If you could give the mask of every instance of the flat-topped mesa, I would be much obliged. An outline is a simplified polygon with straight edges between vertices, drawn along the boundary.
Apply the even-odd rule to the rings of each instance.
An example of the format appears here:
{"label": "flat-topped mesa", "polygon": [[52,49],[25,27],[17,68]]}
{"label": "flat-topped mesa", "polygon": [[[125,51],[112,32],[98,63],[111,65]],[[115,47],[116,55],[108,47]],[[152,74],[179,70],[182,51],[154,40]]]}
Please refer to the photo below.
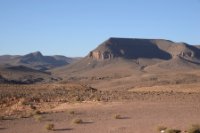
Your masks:
{"label": "flat-topped mesa", "polygon": [[89,53],[88,57],[93,59],[100,60],[112,59],[116,58],[133,59],[145,58],[146,59],[155,59],[170,60],[170,59],[179,57],[181,58],[194,59],[192,58],[200,59],[200,51],[199,47],[191,45],[184,43],[176,43],[169,40],[159,39],[150,39],[120,38],[110,38],[101,44],[95,49]]}
{"label": "flat-topped mesa", "polygon": [[99,60],[103,60],[117,58],[133,59],[142,58],[153,58],[166,59],[170,59],[171,57],[172,56],[168,53],[158,48],[158,46],[152,42],[151,41],[153,40],[147,39],[137,39],[119,38],[110,38],[97,47],[97,48],[89,53],[89,57],[93,59]]}
{"label": "flat-topped mesa", "polygon": [[[95,49],[88,53],[88,55],[80,60],[69,65],[56,70],[58,74],[65,76],[69,79],[86,79],[90,80],[107,79],[113,79],[125,76],[129,76],[134,75],[151,72],[149,74],[156,74],[170,72],[177,72],[188,71],[196,69],[196,70],[200,68],[200,50],[198,47],[184,43],[179,43],[164,39],[146,39],[124,38],[110,38],[102,43]],[[113,81],[111,84],[115,82],[118,86],[119,84],[118,80]],[[106,88],[107,83],[105,83]]]}

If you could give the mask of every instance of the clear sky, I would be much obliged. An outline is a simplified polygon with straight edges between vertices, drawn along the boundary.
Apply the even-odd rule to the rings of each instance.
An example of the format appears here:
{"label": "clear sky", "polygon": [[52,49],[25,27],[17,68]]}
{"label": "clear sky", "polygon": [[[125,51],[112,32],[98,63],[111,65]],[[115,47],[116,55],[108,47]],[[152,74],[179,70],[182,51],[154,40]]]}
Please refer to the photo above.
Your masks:
{"label": "clear sky", "polygon": [[0,0],[0,55],[7,54],[24,54],[35,51],[40,51],[46,55],[51,55],[58,54],[68,56],[84,56],[91,50],[98,46],[103,41],[111,37],[149,38],[160,38],[167,39],[179,42],[186,42],[192,44],[200,44],[200,0]]}

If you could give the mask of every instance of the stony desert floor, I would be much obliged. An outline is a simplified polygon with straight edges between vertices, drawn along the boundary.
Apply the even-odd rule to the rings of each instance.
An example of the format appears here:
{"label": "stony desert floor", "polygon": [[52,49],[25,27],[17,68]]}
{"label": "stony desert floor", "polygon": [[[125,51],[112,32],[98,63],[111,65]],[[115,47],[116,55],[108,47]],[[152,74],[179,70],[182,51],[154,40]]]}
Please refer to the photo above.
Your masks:
{"label": "stony desert floor", "polygon": [[[87,88],[85,89],[80,85],[74,85],[68,85],[52,85],[47,89],[55,93],[47,93],[47,91],[42,91],[42,88],[48,88],[44,85],[39,88],[36,86],[20,86],[25,88],[27,87],[31,88],[27,94],[23,93],[23,96],[19,90],[15,90],[19,96],[17,97],[13,90],[20,87],[8,86],[13,89],[12,92],[6,92],[1,85],[1,91],[3,91],[6,96],[11,98],[15,95],[15,99],[8,104],[5,99],[3,95],[1,97],[5,104],[1,103],[1,110],[0,131],[2,133],[38,133],[51,132],[60,133],[64,132],[79,133],[131,133],[141,133],[146,132],[153,133],[158,132],[157,127],[164,126],[171,128],[179,129],[183,132],[187,130],[192,124],[200,124],[200,91],[198,84],[192,85],[182,85],[183,89],[180,89],[180,85],[176,86],[157,86],[153,89],[149,87],[145,89],[132,89],[124,91],[104,92]],[[35,96],[31,98],[36,101],[27,100],[26,95],[31,93],[32,91]],[[50,124],[54,124],[54,128],[53,131],[47,131],[46,126]],[[45,94],[48,100],[42,99],[38,100],[35,98],[40,94],[43,98]],[[74,87],[83,90],[83,92],[73,90],[72,92],[68,91]],[[76,97],[84,94],[85,95],[84,100]],[[64,99],[63,98],[66,92],[69,96],[68,98]],[[60,95],[61,91],[57,88],[62,88],[63,95]],[[48,98],[47,94],[53,97],[53,99]],[[83,121],[76,122],[76,120],[80,119]],[[39,94],[35,93],[38,88]],[[196,90],[194,91],[185,91],[187,90]],[[166,88],[164,92],[162,88]],[[76,99],[72,99],[75,95]]]}

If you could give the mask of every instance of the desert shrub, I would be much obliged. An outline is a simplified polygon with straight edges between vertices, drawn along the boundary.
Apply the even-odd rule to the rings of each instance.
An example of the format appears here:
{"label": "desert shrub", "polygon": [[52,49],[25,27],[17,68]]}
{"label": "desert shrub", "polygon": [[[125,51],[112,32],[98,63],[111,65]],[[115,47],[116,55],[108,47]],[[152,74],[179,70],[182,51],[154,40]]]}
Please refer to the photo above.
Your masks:
{"label": "desert shrub", "polygon": [[41,111],[37,110],[35,112],[34,110],[34,115],[38,115],[41,114]]}
{"label": "desert shrub", "polygon": [[40,115],[34,115],[34,118],[36,122],[38,122],[42,121],[42,118],[44,118]]}
{"label": "desert shrub", "polygon": [[188,133],[200,133],[200,125],[196,125],[198,124],[194,125],[193,125],[189,128]]}
{"label": "desert shrub", "polygon": [[181,133],[181,130],[177,129],[168,129],[167,128],[166,133]]}
{"label": "desert shrub", "polygon": [[35,112],[27,112],[25,116],[26,118],[33,117],[35,114]]}
{"label": "desert shrub", "polygon": [[168,128],[165,126],[158,126],[157,129],[159,132],[164,131]]}
{"label": "desert shrub", "polygon": [[79,124],[83,123],[83,120],[78,118],[74,119],[73,120],[74,125],[75,124]]}
{"label": "desert shrub", "polygon": [[96,101],[101,101],[101,97],[99,95],[96,99]]}
{"label": "desert shrub", "polygon": [[117,114],[115,114],[114,117],[116,119],[121,119],[122,118],[121,115]]}
{"label": "desert shrub", "polygon": [[77,102],[81,102],[85,100],[81,97],[79,96],[78,96],[76,97],[75,98],[76,103]]}
{"label": "desert shrub", "polygon": [[18,104],[23,105],[27,105],[27,102],[25,98],[23,98],[19,100]]}
{"label": "desert shrub", "polygon": [[70,114],[74,115],[75,113],[75,111],[71,110],[70,109],[69,114]]}
{"label": "desert shrub", "polygon": [[55,125],[51,123],[51,124],[44,125],[46,126],[44,127],[48,130],[52,130],[50,131],[54,130]]}
{"label": "desert shrub", "polygon": [[0,116],[0,120],[12,120],[16,117],[11,116]]}
{"label": "desert shrub", "polygon": [[5,117],[4,116],[0,116],[0,120],[5,120]]}
{"label": "desert shrub", "polygon": [[36,110],[36,107],[32,105],[30,105],[30,107],[32,110]]}

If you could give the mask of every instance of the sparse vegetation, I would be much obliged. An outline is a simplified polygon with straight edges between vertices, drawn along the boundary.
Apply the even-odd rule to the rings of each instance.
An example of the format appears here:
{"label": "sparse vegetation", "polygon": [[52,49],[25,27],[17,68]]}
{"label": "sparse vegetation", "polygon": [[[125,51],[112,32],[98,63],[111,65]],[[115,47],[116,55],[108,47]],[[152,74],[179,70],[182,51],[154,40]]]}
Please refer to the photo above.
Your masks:
{"label": "sparse vegetation", "polygon": [[157,129],[159,132],[164,131],[168,128],[165,126],[158,126]]}
{"label": "sparse vegetation", "polygon": [[74,110],[70,110],[69,113],[69,114],[74,115],[75,113],[75,111]]}
{"label": "sparse vegetation", "polygon": [[117,114],[115,114],[114,117],[116,119],[121,119],[122,118],[121,115]]}
{"label": "sparse vegetation", "polygon": [[34,110],[34,115],[40,115],[41,113],[41,111],[37,110],[35,112]]}
{"label": "sparse vegetation", "polygon": [[177,129],[168,129],[167,128],[166,133],[181,133],[181,130]]}
{"label": "sparse vegetation", "polygon": [[83,120],[79,118],[75,118],[77,119],[73,119],[73,123],[76,124],[82,124],[83,122]]}
{"label": "sparse vegetation", "polygon": [[193,125],[189,128],[188,133],[200,133],[200,125],[196,124],[194,125]]}
{"label": "sparse vegetation", "polygon": [[34,115],[34,118],[36,122],[41,122],[43,118],[41,115]]}
{"label": "sparse vegetation", "polygon": [[[163,96],[168,99],[168,95],[172,93],[167,92],[165,96],[165,92],[134,92],[126,93],[118,91],[102,91],[97,91],[85,90],[84,88],[80,89],[77,87],[79,89],[73,89],[75,88],[70,89],[66,88],[69,86],[65,85],[62,90],[61,88],[63,87],[57,87],[48,89],[43,89],[47,87],[46,85],[42,85],[42,87],[34,85],[26,86],[18,86],[10,85],[10,88],[6,89],[7,87],[0,87],[2,99],[0,99],[0,101],[2,104],[1,108],[7,108],[7,111],[11,106],[14,107],[6,114],[4,111],[1,115],[5,117],[0,117],[0,119],[7,119],[10,117],[15,118],[15,116],[20,116],[20,118],[28,118],[23,116],[28,116],[29,114],[32,116],[32,120],[39,122],[44,120],[41,114],[41,111],[51,109],[55,107],[59,104],[63,104],[63,101],[66,100],[70,103],[73,102],[72,98],[73,98],[78,94],[84,97],[84,99],[92,100],[97,98],[106,99],[111,100],[111,101],[116,98],[120,100],[124,97],[129,98],[129,97],[138,98],[143,98],[145,99],[148,95],[153,96],[155,96],[159,98]],[[80,116],[78,110],[72,108],[65,111],[65,115],[67,115],[67,119],[72,119],[76,117],[82,117],[81,113]],[[180,131],[181,130],[171,129],[166,130],[166,126],[160,126],[156,128],[159,132],[170,133],[179,133]],[[123,116],[123,112],[122,115],[120,110],[116,110],[115,109],[116,113],[110,114],[112,115],[108,114],[111,119],[120,119],[125,119],[127,118]],[[189,133],[200,133],[199,131],[199,127],[196,125],[187,130],[188,132]],[[20,97],[25,97],[29,104],[28,105],[24,105],[18,104],[18,103],[19,99],[23,99]],[[75,119],[70,121],[72,123],[76,124],[87,123],[87,121],[83,121],[82,119]],[[47,130],[53,130],[54,126],[50,125],[46,126]],[[197,96],[200,94],[194,94],[192,93],[191,97]],[[182,98],[183,93],[177,93],[178,96],[179,94]],[[66,97],[66,94],[70,95],[68,96],[70,97]],[[9,117],[8,113],[12,113]],[[10,90],[15,90],[12,92],[8,90]],[[157,94],[159,94],[162,96],[157,96]],[[16,104],[19,106],[13,106],[13,105],[17,105]],[[139,96],[140,97],[135,97],[135,96]],[[28,88],[27,90],[25,89]]]}
{"label": "sparse vegetation", "polygon": [[55,126],[55,125],[51,123],[46,125],[45,124],[45,128],[50,131],[53,131]]}
{"label": "sparse vegetation", "polygon": [[0,116],[0,120],[5,120],[5,117],[4,116]]}
{"label": "sparse vegetation", "polygon": [[32,110],[36,110],[36,107],[32,105],[30,105],[30,107]]}

